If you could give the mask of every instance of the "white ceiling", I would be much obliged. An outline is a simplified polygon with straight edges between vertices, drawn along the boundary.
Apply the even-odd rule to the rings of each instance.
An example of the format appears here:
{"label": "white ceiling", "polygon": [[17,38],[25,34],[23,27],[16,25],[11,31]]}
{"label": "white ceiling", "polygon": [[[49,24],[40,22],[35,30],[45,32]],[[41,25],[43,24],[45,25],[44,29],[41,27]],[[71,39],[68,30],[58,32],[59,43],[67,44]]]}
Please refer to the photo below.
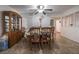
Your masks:
{"label": "white ceiling", "polygon": [[[65,12],[67,10],[73,8],[71,7],[76,7],[73,5],[49,5],[44,7],[46,8],[44,9],[53,9],[53,11],[51,12],[45,12],[48,13],[57,14]],[[37,6],[29,5],[9,5],[10,7],[20,12],[21,13],[25,14],[32,13],[35,11],[36,7]]]}
{"label": "white ceiling", "polygon": [[[33,14],[34,12],[36,8],[36,6],[30,5],[10,5],[8,6],[18,11],[19,12],[20,12],[24,19],[23,22],[23,26],[27,27],[25,26],[30,27],[34,24],[37,26],[38,25],[38,21],[37,18],[40,17],[36,15],[33,19]],[[53,11],[51,12],[47,12],[46,11],[47,15],[45,18],[48,16],[49,16],[48,18],[52,17],[51,16],[55,16],[52,14],[56,14],[57,17],[58,15],[59,13],[59,15],[68,10],[75,7],[74,5],[49,5],[44,7],[46,8],[44,9],[53,9]],[[46,19],[47,20],[43,21],[45,26],[46,25],[50,22],[47,22],[50,20]],[[29,16],[29,14],[32,14],[32,15]],[[27,19],[27,20],[26,21],[26,19]],[[34,22],[34,23],[33,24],[33,22]]]}

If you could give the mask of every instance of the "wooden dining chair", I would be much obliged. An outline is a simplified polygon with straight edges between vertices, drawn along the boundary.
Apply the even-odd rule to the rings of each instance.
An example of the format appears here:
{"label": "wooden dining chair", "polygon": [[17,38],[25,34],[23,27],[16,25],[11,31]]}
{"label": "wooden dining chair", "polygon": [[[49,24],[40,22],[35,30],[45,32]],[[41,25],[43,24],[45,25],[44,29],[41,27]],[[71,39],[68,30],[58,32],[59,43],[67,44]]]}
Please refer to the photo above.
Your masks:
{"label": "wooden dining chair", "polygon": [[50,39],[47,34],[48,33],[43,32],[45,33],[42,33],[41,38],[41,46],[43,50],[44,46],[46,46],[46,45],[50,47]]}
{"label": "wooden dining chair", "polygon": [[35,33],[31,35],[30,39],[31,49],[34,47],[32,46],[40,48],[40,36],[36,33]]}

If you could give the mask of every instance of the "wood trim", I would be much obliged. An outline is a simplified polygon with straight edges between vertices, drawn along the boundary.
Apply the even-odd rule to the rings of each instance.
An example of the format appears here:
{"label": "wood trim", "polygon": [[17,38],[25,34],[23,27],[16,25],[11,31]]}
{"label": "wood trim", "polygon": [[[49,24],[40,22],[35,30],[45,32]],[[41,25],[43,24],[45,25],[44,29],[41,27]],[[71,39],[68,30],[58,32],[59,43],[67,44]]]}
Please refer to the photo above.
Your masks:
{"label": "wood trim", "polygon": [[22,29],[22,17],[21,19],[21,31]]}

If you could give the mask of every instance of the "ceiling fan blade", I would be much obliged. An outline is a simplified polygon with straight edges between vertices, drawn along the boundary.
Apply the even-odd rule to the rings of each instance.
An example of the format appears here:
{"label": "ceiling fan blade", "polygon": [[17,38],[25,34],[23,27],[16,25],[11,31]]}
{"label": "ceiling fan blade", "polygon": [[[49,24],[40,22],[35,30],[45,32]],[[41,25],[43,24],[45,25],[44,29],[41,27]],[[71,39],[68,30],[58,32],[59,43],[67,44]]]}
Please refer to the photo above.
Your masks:
{"label": "ceiling fan blade", "polygon": [[53,9],[45,9],[45,11],[53,11]]}
{"label": "ceiling fan blade", "polygon": [[35,15],[38,14],[38,11],[34,13]]}
{"label": "ceiling fan blade", "polygon": [[43,14],[46,15],[46,14],[43,10]]}
{"label": "ceiling fan blade", "polygon": [[34,10],[33,13],[35,16],[38,12],[37,9],[32,9]]}

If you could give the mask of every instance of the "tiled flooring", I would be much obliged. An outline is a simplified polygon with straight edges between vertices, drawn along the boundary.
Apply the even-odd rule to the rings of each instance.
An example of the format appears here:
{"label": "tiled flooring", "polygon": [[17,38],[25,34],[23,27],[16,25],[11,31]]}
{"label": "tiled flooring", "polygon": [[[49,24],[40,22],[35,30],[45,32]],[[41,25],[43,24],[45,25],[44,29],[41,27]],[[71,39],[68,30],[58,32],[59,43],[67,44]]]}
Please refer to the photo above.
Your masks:
{"label": "tiled flooring", "polygon": [[13,47],[3,51],[0,51],[0,54],[78,54],[79,52],[79,43],[75,42],[64,37],[61,37],[60,34],[57,33],[56,36],[56,40],[55,38],[54,46],[52,43],[52,50],[51,50],[47,48],[46,49],[47,46],[45,48],[45,49],[35,48],[34,46],[33,50],[30,50],[29,43],[28,45],[28,40],[23,38],[22,40],[13,46]]}

